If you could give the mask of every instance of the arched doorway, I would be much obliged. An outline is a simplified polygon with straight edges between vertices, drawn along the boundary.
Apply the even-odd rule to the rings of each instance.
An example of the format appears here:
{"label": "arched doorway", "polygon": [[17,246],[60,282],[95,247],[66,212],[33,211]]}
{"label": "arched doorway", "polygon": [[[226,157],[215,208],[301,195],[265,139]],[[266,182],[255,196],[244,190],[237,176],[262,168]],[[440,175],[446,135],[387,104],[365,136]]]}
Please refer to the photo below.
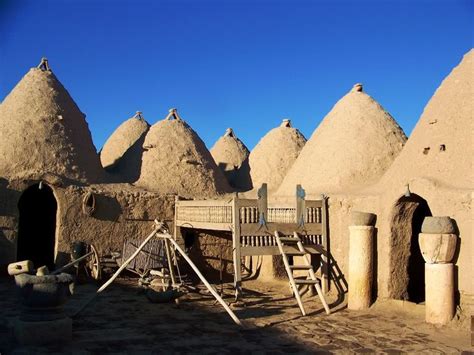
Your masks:
{"label": "arched doorway", "polygon": [[52,270],[54,267],[54,258],[56,222],[57,203],[52,189],[45,184],[41,183],[30,186],[25,190],[21,196],[18,204],[19,214],[19,224],[17,250],[17,260],[32,260],[36,268],[45,265]]}
{"label": "arched doorway", "polygon": [[419,303],[424,302],[425,298],[424,281],[424,260],[421,253],[418,242],[418,236],[421,231],[421,226],[425,217],[432,215],[427,201],[412,192],[409,196],[403,196],[397,201],[393,210],[391,224],[390,255],[390,280],[389,284],[390,296],[395,299],[401,299]]}

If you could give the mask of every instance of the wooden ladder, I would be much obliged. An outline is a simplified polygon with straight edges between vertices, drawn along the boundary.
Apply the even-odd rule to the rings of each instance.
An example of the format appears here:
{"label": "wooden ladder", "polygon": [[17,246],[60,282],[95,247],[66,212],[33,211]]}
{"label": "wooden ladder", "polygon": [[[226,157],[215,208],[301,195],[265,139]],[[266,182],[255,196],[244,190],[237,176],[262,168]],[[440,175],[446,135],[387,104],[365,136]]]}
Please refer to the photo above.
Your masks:
{"label": "wooden ladder", "polygon": [[[282,256],[285,268],[289,278],[290,286],[300,308],[302,315],[306,315],[299,290],[298,285],[307,285],[310,287],[314,286],[327,314],[331,313],[323,294],[319,283],[320,283],[315,274],[311,263],[311,259],[309,253],[305,249],[297,233],[295,231],[293,237],[280,236],[279,232],[275,231],[274,235],[277,242],[280,253]],[[302,256],[304,261],[304,265],[290,265],[288,258],[288,256]],[[295,279],[293,275],[293,270],[306,270],[309,276],[305,279]],[[296,244],[297,249],[294,248]]]}

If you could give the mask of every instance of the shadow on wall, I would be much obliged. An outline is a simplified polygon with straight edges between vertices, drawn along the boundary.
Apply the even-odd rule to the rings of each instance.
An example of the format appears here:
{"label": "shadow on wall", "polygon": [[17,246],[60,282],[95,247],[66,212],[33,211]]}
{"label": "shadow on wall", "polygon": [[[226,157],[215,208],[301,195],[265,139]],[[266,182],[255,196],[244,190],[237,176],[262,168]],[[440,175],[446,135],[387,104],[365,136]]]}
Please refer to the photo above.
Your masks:
{"label": "shadow on wall", "polygon": [[[206,278],[210,282],[218,283],[223,282],[229,282],[233,281],[232,237],[229,232],[202,230],[197,231],[186,228],[181,228],[181,233],[184,240],[186,252]],[[183,263],[182,268],[189,275],[194,277],[194,273],[187,263]]]}
{"label": "shadow on wall", "polygon": [[6,237],[3,230],[3,226],[0,226],[0,276],[3,276],[7,275],[7,265],[12,262],[16,261],[16,248],[14,242]]}
{"label": "shadow on wall", "polygon": [[99,194],[95,194],[96,208],[93,214],[93,217],[100,220],[107,221],[116,222],[122,213],[122,208],[120,204],[116,199],[112,197]]}
{"label": "shadow on wall", "polygon": [[123,155],[117,163],[105,169],[108,174],[111,181],[117,183],[132,183],[137,181],[140,175],[142,160],[143,150],[144,152],[143,146],[145,139],[148,130],[142,134],[142,135]]}
{"label": "shadow on wall", "polygon": [[454,254],[452,262],[454,265],[454,277],[455,299],[455,304],[458,305],[460,304],[460,300],[459,281],[459,267],[456,265],[459,258],[461,247],[462,240],[460,231],[456,221],[455,220],[451,218],[452,223],[454,227],[454,234],[456,234],[457,238],[456,248]]}
{"label": "shadow on wall", "polygon": [[238,188],[243,191],[248,191],[252,189],[253,188],[253,184],[251,178],[250,172],[249,157],[247,157],[243,163],[238,171],[237,175],[238,183]]}
{"label": "shadow on wall", "polygon": [[8,188],[8,180],[4,179],[5,178],[0,178],[0,216],[11,216],[18,217],[17,208],[17,203],[21,196],[21,192]]}
{"label": "shadow on wall", "polygon": [[415,194],[411,193],[410,196],[403,196],[395,203],[392,213],[390,232],[390,268],[389,293],[391,298],[397,299],[401,299],[419,303],[425,301],[424,278],[424,262],[418,242],[418,236],[421,231],[421,226],[425,217],[432,215],[431,211],[426,200]]}

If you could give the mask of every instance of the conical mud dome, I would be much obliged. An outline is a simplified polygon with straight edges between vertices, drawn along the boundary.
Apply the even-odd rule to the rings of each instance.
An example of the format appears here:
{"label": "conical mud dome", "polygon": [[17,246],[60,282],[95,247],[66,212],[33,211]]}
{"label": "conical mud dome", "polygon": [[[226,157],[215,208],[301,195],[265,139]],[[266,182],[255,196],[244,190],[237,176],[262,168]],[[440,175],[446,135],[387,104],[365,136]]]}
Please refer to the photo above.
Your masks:
{"label": "conical mud dome", "polygon": [[121,124],[108,139],[100,153],[100,157],[102,165],[110,174],[117,175],[118,179],[122,178],[124,182],[133,182],[137,180],[140,173],[144,138],[150,127],[143,117],[141,112],[137,112],[134,116]]}
{"label": "conical mud dome", "polygon": [[474,90],[474,50],[470,50],[464,57],[459,65],[445,78],[428,103],[402,152],[380,182],[383,186],[399,184],[407,184],[411,178],[418,177],[427,178],[444,185],[459,188],[474,188],[473,158],[474,154],[474,126],[473,122]]}
{"label": "conical mud dome", "polygon": [[368,185],[377,181],[390,166],[401,150],[406,140],[405,134],[393,118],[374,100],[362,91],[362,84],[356,84],[352,90],[341,99],[337,103],[324,119],[308,141],[297,160],[288,173],[277,192],[281,196],[293,196],[296,184],[301,184],[309,195],[339,191],[345,191]]}
{"label": "conical mud dome", "polygon": [[8,178],[25,178],[37,179],[46,174],[53,174],[68,179],[77,180],[83,182],[95,182],[103,179],[103,171],[84,115],[79,109],[67,91],[48,67],[47,61],[43,60],[39,67],[31,69],[13,89],[0,106],[0,174]]}
{"label": "conical mud dome", "polygon": [[230,187],[222,173],[215,163],[211,155],[200,138],[177,114],[176,110],[172,109],[166,119],[159,121],[151,127],[145,138],[140,177],[136,184],[145,188],[163,193],[175,193],[183,196],[208,197],[221,193],[230,192]]}
{"label": "conical mud dome", "polygon": [[212,157],[227,179],[231,187],[241,190],[247,190],[251,188],[251,184],[249,172],[249,162],[248,164],[249,151],[243,143],[235,134],[231,128],[228,128],[223,136],[219,138],[210,151]]}
{"label": "conical mud dome", "polygon": [[267,183],[268,191],[275,191],[280,185],[283,179],[299,155],[306,142],[305,138],[298,129],[292,127],[290,120],[284,119],[280,126],[269,131],[259,142],[252,151],[249,157],[250,171],[253,188],[259,188],[263,183]]}

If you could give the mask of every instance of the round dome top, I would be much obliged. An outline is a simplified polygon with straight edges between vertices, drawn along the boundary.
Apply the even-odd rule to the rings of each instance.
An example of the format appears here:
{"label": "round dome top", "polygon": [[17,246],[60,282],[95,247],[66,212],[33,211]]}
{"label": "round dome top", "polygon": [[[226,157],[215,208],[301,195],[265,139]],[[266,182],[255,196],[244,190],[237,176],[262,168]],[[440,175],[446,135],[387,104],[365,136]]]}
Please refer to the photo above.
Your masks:
{"label": "round dome top", "polygon": [[96,182],[103,179],[103,171],[84,116],[66,90],[49,68],[47,60],[43,59],[38,68],[32,68],[15,87],[4,100],[0,108],[0,173],[7,178],[26,178],[37,179],[46,174],[53,174],[65,178],[85,182]]}
{"label": "round dome top", "polygon": [[286,176],[278,190],[277,195],[284,196],[293,196],[296,184],[301,184],[308,194],[315,195],[323,193],[347,190],[374,183],[378,180],[389,167],[402,148],[406,140],[404,132],[388,112],[383,109],[374,99],[362,91],[362,84],[356,84],[350,92],[340,99],[324,119],[308,141],[298,158]]}
{"label": "round dome top", "polygon": [[251,188],[248,163],[249,150],[235,134],[232,128],[228,128],[223,136],[219,138],[210,151],[213,158],[217,165],[223,172],[231,186],[238,189],[247,189]]}
{"label": "round dome top", "polygon": [[221,193],[230,192],[230,187],[225,178],[202,141],[189,125],[179,117],[176,110],[172,108],[168,117],[152,125],[145,138],[140,176],[136,184],[145,188],[163,193],[172,193],[184,196],[203,197],[209,197]]}
{"label": "round dome top", "polygon": [[306,142],[305,138],[298,129],[292,127],[290,119],[284,119],[280,126],[269,131],[259,142],[252,151],[249,157],[250,171],[253,188],[259,188],[263,183],[267,183],[269,192],[276,190],[302,150]]}

